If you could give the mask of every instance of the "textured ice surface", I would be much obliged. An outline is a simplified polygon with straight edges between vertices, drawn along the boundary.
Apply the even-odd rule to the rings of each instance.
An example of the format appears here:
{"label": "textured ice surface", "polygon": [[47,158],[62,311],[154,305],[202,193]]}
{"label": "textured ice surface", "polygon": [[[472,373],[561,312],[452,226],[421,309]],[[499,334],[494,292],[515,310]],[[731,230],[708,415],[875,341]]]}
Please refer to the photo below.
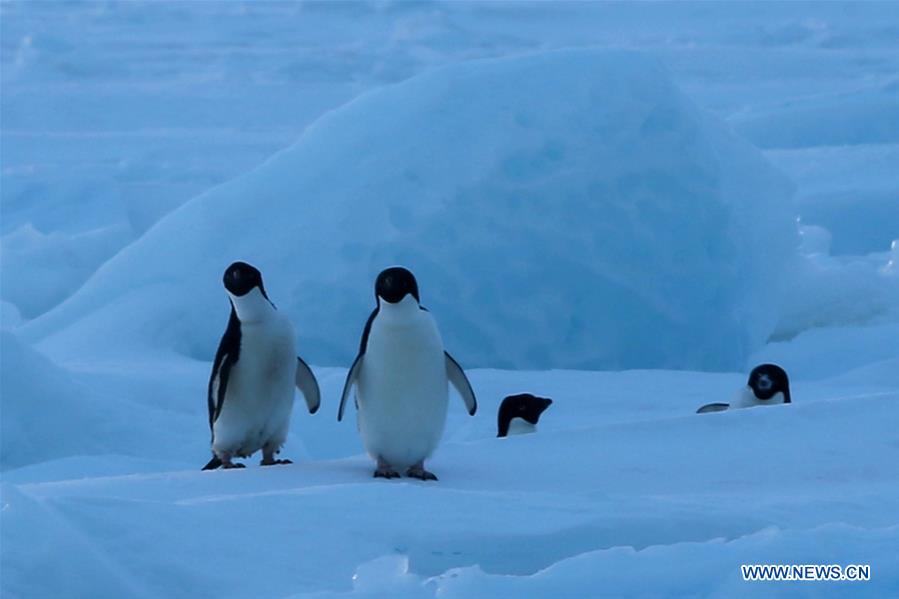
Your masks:
{"label": "textured ice surface", "polygon": [[[7,597],[419,597],[628,595],[886,597],[899,589],[897,464],[899,248],[888,245],[899,236],[899,176],[895,102],[899,3],[368,3],[121,3],[0,2],[0,77],[2,168],[0,175],[0,327],[25,337],[1,337],[0,596]],[[352,422],[337,423],[333,413],[346,370],[316,366],[325,406],[315,417],[296,409],[285,453],[296,465],[207,474],[196,470],[209,458],[205,390],[214,345],[228,311],[218,278],[229,255],[267,241],[237,192],[211,191],[234,202],[227,218],[244,219],[240,234],[209,248],[206,262],[187,252],[205,270],[194,300],[178,303],[181,252],[213,239],[205,218],[187,220],[179,230],[131,248],[79,302],[32,331],[20,327],[74,292],[99,266],[180,204],[251,169],[295,140],[306,125],[360,93],[449,63],[573,46],[638,48],[659,61],[688,96],[767,148],[763,154],[794,181],[804,236],[772,342],[757,351],[738,373],[470,370],[481,408],[473,419],[452,399],[445,439],[429,466],[442,478],[438,484],[374,480]],[[792,375],[794,405],[697,416],[697,405],[729,399],[756,361],[779,361]],[[745,563],[871,563],[871,583],[743,583],[738,565]],[[323,250],[299,257],[290,238],[287,267],[268,255],[247,256],[274,270],[268,285],[276,302],[294,311],[302,334],[322,333],[295,296],[298,273],[323,260]],[[495,411],[502,396],[522,390],[555,398],[534,436],[495,440]],[[345,299],[348,331],[328,340],[333,355],[353,348],[372,299],[367,276],[328,276],[312,286],[358,286]],[[511,96],[493,82],[468,97],[475,120],[459,132],[514,132],[479,115],[488,95]],[[512,162],[524,184],[492,165],[502,189],[533,192],[570,178],[560,173],[541,187],[527,180],[527,161]],[[365,174],[372,155],[361,151],[323,173],[331,179]],[[584,102],[546,92],[554,101],[534,123],[584,111]],[[331,115],[363,131],[375,132],[369,96],[360,100],[362,116]],[[410,160],[399,148],[411,135],[386,108],[396,147],[389,156]],[[341,225],[329,247],[360,237],[358,221],[346,218]],[[304,164],[324,165],[327,147],[308,147]],[[541,138],[520,135],[521,149],[530,157]],[[219,218],[222,207],[200,203],[189,209]],[[316,174],[279,174],[283,188]],[[423,288],[427,304],[439,300],[433,280]],[[534,181],[545,175],[545,161],[534,159]],[[249,179],[244,190],[277,195]],[[396,102],[396,112],[420,105],[421,99]],[[322,180],[321,196],[344,204]],[[459,163],[475,144],[458,142]],[[543,260],[539,237],[528,257]],[[613,86],[599,95],[618,99],[623,91]],[[505,265],[493,259],[482,267],[495,272]],[[441,306],[441,319],[464,318]],[[497,160],[512,149],[496,141]],[[694,159],[673,153],[675,166]],[[42,354],[27,346],[40,337]]]}
{"label": "textured ice surface", "polygon": [[103,444],[96,434],[102,422],[99,411],[84,399],[85,391],[65,371],[6,331],[1,331],[2,353],[0,361],[0,397],[2,401],[2,417],[0,425],[0,469],[4,470],[58,457],[93,453]]}
{"label": "textured ice surface", "polygon": [[[591,596],[599,583],[613,595],[684,595],[769,596],[771,592],[799,593],[813,584],[815,596],[889,596],[899,580],[899,496],[895,492],[897,399],[896,365],[884,364],[834,379],[793,381],[793,404],[704,415],[693,414],[698,405],[727,398],[745,382],[745,373],[638,371],[616,373],[473,370],[469,375],[481,402],[478,416],[470,419],[459,402],[452,402],[445,440],[428,465],[441,481],[373,480],[371,459],[361,453],[353,421],[337,424],[334,413],[345,369],[318,369],[324,398],[333,398],[316,417],[295,409],[292,432],[302,439],[313,459],[298,456],[296,437],[284,449],[296,464],[262,469],[251,459],[244,471],[199,472],[206,458],[202,400],[169,409],[166,420],[133,419],[127,406],[110,406],[109,415],[124,425],[99,440],[113,454],[137,432],[155,433],[157,445],[143,445],[143,456],[152,459],[164,444],[182,450],[169,466],[135,462],[124,476],[112,456],[103,459],[78,457],[5,472],[0,515],[3,597],[61,596],[74,592],[91,596],[185,597],[206,594],[227,598],[351,593],[371,597],[493,596]],[[740,563],[870,563],[871,583],[791,583],[749,585],[740,579]],[[535,434],[496,439],[494,416],[504,394],[526,389],[555,399]],[[204,380],[188,372],[169,375],[185,381],[185,397],[202,399]],[[184,411],[197,423],[194,432],[174,426]],[[108,385],[109,375],[96,373],[91,388]],[[818,346],[836,351],[841,340],[818,340]],[[153,403],[155,394],[138,388],[131,394]]]}
{"label": "textured ice surface", "polygon": [[301,352],[316,364],[351,362],[361,327],[372,304],[372,281],[379,270],[396,262],[410,267],[419,278],[423,300],[440,323],[447,346],[464,364],[515,367],[659,367],[720,369],[739,366],[773,329],[784,264],[798,243],[789,185],[752,147],[735,139],[718,122],[692,106],[653,59],[627,52],[579,50],[467,63],[435,71],[365,95],[316,121],[298,142],[251,173],[204,194],[167,217],[102,268],[71,300],[26,328],[29,339],[53,338],[52,345],[76,352],[85,336],[105,336],[116,352],[121,345],[170,347],[201,358],[211,354],[228,312],[219,274],[233,259],[246,259],[261,268],[272,300],[297,322]]}

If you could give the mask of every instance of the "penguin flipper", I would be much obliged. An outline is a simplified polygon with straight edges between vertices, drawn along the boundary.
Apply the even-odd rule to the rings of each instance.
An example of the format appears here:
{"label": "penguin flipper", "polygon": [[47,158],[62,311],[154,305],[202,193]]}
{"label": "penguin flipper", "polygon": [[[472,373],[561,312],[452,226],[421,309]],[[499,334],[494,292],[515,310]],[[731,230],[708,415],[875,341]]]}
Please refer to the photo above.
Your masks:
{"label": "penguin flipper", "polygon": [[456,360],[448,353],[444,352],[445,358],[447,378],[462,398],[470,415],[474,415],[477,410],[477,401],[473,390],[463,370]]}
{"label": "penguin flipper", "polygon": [[346,402],[351,390],[357,381],[361,368],[364,354],[360,353],[356,358],[348,372],[342,394],[339,406],[337,420],[341,421],[343,417]]}
{"label": "penguin flipper", "polygon": [[321,401],[320,389],[315,376],[311,369],[301,357],[297,356],[297,367],[295,375],[295,385],[304,397],[310,414],[314,414],[318,411]]}
{"label": "penguin flipper", "polygon": [[726,403],[712,403],[701,406],[697,411],[698,414],[705,413],[725,411],[729,409],[730,404]]}
{"label": "penguin flipper", "polygon": [[213,432],[213,425],[221,410],[225,397],[231,368],[239,359],[240,354],[241,336],[240,322],[232,305],[229,321],[225,332],[220,341],[214,360],[207,391],[207,399],[210,431]]}
{"label": "penguin flipper", "polygon": [[209,401],[209,417],[210,429],[212,429],[214,423],[220,414],[225,400],[230,371],[236,360],[232,359],[231,354],[224,354],[217,370],[214,371],[210,384]]}

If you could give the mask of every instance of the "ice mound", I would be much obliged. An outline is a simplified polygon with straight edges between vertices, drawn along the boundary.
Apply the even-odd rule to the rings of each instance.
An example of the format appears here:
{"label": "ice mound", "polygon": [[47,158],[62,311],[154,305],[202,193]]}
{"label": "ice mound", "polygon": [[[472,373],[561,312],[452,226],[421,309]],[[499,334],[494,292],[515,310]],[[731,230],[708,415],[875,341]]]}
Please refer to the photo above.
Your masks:
{"label": "ice mound", "polygon": [[0,450],[0,471],[50,459],[72,455],[95,453],[101,449],[104,439],[100,428],[104,419],[99,414],[100,410],[91,405],[84,397],[85,392],[65,371],[23,343],[10,331],[1,331],[0,336],[2,351],[0,358]]}
{"label": "ice mound", "polygon": [[801,227],[803,254],[789,268],[789,277],[792,283],[790,290],[784,294],[779,321],[772,336],[776,340],[788,339],[805,332],[815,333],[814,329],[825,327],[844,327],[881,325],[890,326],[899,322],[899,274],[894,267],[898,244],[894,243],[889,252],[881,252],[860,256],[830,256],[829,251],[830,233],[821,227]]}
{"label": "ice mound", "polygon": [[762,148],[800,148],[812,146],[836,146],[870,144],[893,144],[899,141],[899,85],[895,80],[887,83],[865,89],[826,94],[799,102],[791,100],[769,108],[752,111],[733,120],[733,125],[739,133]]}
{"label": "ice mound", "polygon": [[0,330],[11,330],[21,324],[22,318],[18,308],[13,304],[4,300],[0,300]]}
{"label": "ice mound", "polygon": [[72,234],[57,231],[49,234],[43,233],[31,224],[27,223],[3,236],[0,245],[2,252],[2,268],[0,272],[0,285],[3,301],[14,305],[24,318],[32,318],[57,305],[74,292],[107,257],[126,244],[130,236],[127,227],[120,225],[109,226]]}
{"label": "ice mound", "polygon": [[884,268],[884,271],[890,273],[899,273],[899,238],[891,242],[890,258],[887,264]]}
{"label": "ice mound", "polygon": [[244,259],[261,268],[270,297],[297,323],[301,353],[315,364],[347,364],[352,360],[364,320],[373,305],[372,283],[379,269],[398,262],[411,268],[419,278],[423,302],[439,320],[446,345],[465,365],[525,368],[738,368],[773,330],[784,261],[794,254],[798,241],[789,183],[754,150],[688,101],[656,62],[640,54],[603,50],[572,50],[458,64],[365,94],[312,124],[297,143],[248,174],[207,192],[173,212],[109,262],[70,300],[23,328],[25,334],[53,355],[116,354],[133,347],[176,351],[209,360],[227,319],[228,307],[219,277],[231,260]]}

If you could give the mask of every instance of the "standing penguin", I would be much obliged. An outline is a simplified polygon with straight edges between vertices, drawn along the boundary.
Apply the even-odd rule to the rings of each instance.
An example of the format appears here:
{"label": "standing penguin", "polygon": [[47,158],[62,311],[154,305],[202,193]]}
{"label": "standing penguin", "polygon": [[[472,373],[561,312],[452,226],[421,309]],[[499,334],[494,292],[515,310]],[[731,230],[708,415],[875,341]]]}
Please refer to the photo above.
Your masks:
{"label": "standing penguin", "polygon": [[461,367],[445,350],[436,322],[428,311],[420,305],[419,291],[414,275],[403,267],[392,267],[381,272],[376,279],[375,292],[377,305],[365,325],[358,354],[347,375],[338,411],[338,421],[342,420],[346,402],[351,390],[355,385],[358,426],[365,449],[376,462],[375,477],[398,478],[399,470],[406,469],[406,476],[426,480],[437,480],[436,476],[425,469],[424,462],[437,447],[443,433],[447,412],[449,381],[461,396],[470,415],[474,415],[477,408],[475,395]]}
{"label": "standing penguin", "polygon": [[791,402],[788,376],[784,369],[774,364],[762,364],[752,369],[746,386],[739,391],[735,400],[731,403],[713,403],[704,405],[698,409],[696,413],[705,413],[765,405],[787,404]]}
{"label": "standing penguin", "polygon": [[535,432],[541,414],[553,403],[552,399],[535,396],[529,393],[522,393],[505,397],[500,406],[497,417],[497,437],[505,437],[509,435],[524,434]]}
{"label": "standing penguin", "polygon": [[294,396],[294,385],[303,393],[310,413],[314,414],[320,406],[320,392],[316,379],[307,364],[296,355],[294,329],[287,317],[277,310],[266,295],[260,271],[245,262],[235,262],[226,269],[223,279],[231,304],[230,318],[216,354],[208,388],[208,405],[213,457],[202,469],[243,468],[243,464],[232,462],[233,457],[247,457],[261,449],[263,453],[262,465],[285,464],[291,461],[275,459],[287,437]]}

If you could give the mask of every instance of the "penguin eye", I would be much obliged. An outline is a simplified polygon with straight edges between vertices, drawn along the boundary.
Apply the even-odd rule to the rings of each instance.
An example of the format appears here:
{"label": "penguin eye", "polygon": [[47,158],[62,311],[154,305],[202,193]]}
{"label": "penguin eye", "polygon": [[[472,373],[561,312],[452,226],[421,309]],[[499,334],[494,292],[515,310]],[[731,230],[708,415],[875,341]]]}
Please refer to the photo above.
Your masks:
{"label": "penguin eye", "polygon": [[773,383],[767,375],[763,375],[758,379],[757,384],[758,388],[763,391],[768,391],[773,387]]}
{"label": "penguin eye", "polygon": [[239,280],[241,277],[241,273],[239,269],[234,269],[232,272],[232,276],[235,280]]}

